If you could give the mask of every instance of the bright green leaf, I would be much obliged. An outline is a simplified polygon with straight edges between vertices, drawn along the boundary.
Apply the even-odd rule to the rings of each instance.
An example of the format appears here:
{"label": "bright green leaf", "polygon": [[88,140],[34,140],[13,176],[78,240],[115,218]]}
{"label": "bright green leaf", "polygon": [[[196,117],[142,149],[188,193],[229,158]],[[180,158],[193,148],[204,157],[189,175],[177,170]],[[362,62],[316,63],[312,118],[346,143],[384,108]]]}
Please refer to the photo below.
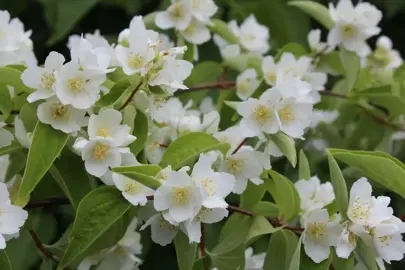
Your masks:
{"label": "bright green leaf", "polygon": [[194,260],[196,254],[197,244],[195,243],[190,244],[188,238],[184,233],[180,232],[179,232],[174,240],[174,244],[176,252],[178,267],[179,270],[191,270],[193,266]]}
{"label": "bright green leaf", "polygon": [[380,269],[377,266],[376,261],[377,255],[374,247],[370,246],[367,245],[362,239],[358,238],[356,248],[354,252],[357,254],[356,259],[361,263],[366,266],[367,270],[376,270]]}
{"label": "bright green leaf", "polygon": [[292,1],[288,3],[290,4],[288,5],[293,6],[298,8],[309,15],[316,20],[326,28],[329,29],[333,28],[335,24],[331,17],[330,17],[328,8],[323,5],[316,2],[310,1]]}
{"label": "bright green leaf", "polygon": [[22,72],[16,69],[9,67],[0,67],[0,85],[9,85],[13,87],[14,87],[15,94],[17,95],[22,92],[30,93],[33,92],[33,89],[29,88],[22,82],[21,77]]}
{"label": "bright green leaf", "polygon": [[140,152],[141,152],[145,145],[148,135],[148,119],[145,115],[144,113],[139,110],[137,110],[134,123],[134,128],[133,135],[136,136],[136,140],[130,146],[131,153],[135,155],[135,156]]}
{"label": "bright green leaf", "polygon": [[342,45],[340,48],[340,56],[342,63],[344,67],[346,79],[345,82],[345,93],[349,93],[353,88],[355,85],[360,69],[360,59],[358,55],[345,49]]}
{"label": "bright green leaf", "polygon": [[340,57],[340,53],[337,51],[333,51],[333,52],[325,54],[320,55],[319,58],[318,67],[323,70],[329,70],[337,74],[344,74],[345,71],[344,68],[342,61]]}
{"label": "bright green leaf", "polygon": [[217,19],[211,19],[211,24],[207,25],[212,32],[218,35],[224,39],[226,41],[231,44],[238,44],[239,40],[240,39],[236,36],[235,35],[228,26],[228,24],[221,20]]}
{"label": "bright green leaf", "polygon": [[[315,263],[312,259],[307,256],[304,250],[301,249],[301,258],[300,269],[303,270],[327,270],[331,269],[329,268],[331,264],[333,258],[333,254],[332,249],[328,258],[319,263]],[[350,269],[342,268],[334,268],[337,269],[348,270]]]}
{"label": "bright green leaf", "polygon": [[210,257],[212,261],[212,265],[218,269],[225,270],[229,270],[242,269],[245,265],[245,249],[244,245],[240,245],[238,246],[232,250],[226,253],[222,254],[219,255],[208,252],[207,253]]}
{"label": "bright green leaf", "polygon": [[3,119],[7,119],[9,117],[10,113],[12,110],[12,103],[13,105],[7,86],[5,85],[0,85],[0,112],[2,113]]}
{"label": "bright green leaf", "polygon": [[340,214],[344,220],[347,216],[348,202],[348,195],[346,183],[338,164],[337,163],[330,152],[328,150],[328,161],[330,173],[330,176],[334,191],[335,195],[335,199],[337,203]]}
{"label": "bright green leaf", "polygon": [[303,235],[299,238],[299,240],[297,246],[292,257],[291,262],[288,269],[291,270],[299,270],[300,268],[301,254],[301,250]]}
{"label": "bright green leaf", "polygon": [[253,212],[257,215],[259,215],[267,217],[278,217],[279,215],[279,209],[277,205],[271,202],[263,201],[259,201],[253,208]]}
{"label": "bright green leaf", "polygon": [[159,180],[154,177],[161,171],[161,167],[157,165],[148,164],[146,165],[118,167],[112,168],[112,171],[118,173],[134,180],[148,187],[153,189],[157,189],[161,184]]}
{"label": "bright green leaf", "polygon": [[405,179],[405,165],[400,161],[386,153],[380,152],[357,151],[353,151],[341,149],[328,149],[329,153],[335,158],[361,171],[364,176],[393,191],[405,198],[405,183],[403,179]]}
{"label": "bright green leaf", "polygon": [[254,218],[253,216],[253,221],[250,229],[246,237],[246,246],[250,245],[257,237],[264,235],[273,233],[283,228],[281,227],[274,228],[271,224],[265,217],[261,216],[255,216]]}
{"label": "bright green leaf", "polygon": [[250,181],[248,181],[247,189],[243,192],[240,198],[240,207],[244,209],[251,210],[252,210],[255,205],[262,199],[266,190],[264,186],[265,185],[256,185],[254,184]]}
{"label": "bright green leaf", "polygon": [[399,96],[395,95],[391,93],[386,93],[382,92],[380,93],[374,92],[370,92],[375,90],[374,89],[378,90],[380,88],[374,88],[367,91],[356,92],[353,96],[353,97],[360,98],[365,98],[369,101],[370,101],[374,104],[381,106],[387,109],[389,112],[390,117],[395,118],[403,114],[405,114],[405,99]]}
{"label": "bright green leaf", "polygon": [[280,150],[287,158],[289,160],[293,167],[295,167],[297,163],[297,155],[294,140],[289,137],[289,136],[282,132],[278,132],[277,134],[273,135],[270,136],[271,140],[273,140]]}
{"label": "bright green leaf", "polygon": [[59,155],[68,140],[69,135],[58,130],[53,129],[51,126],[38,122],[33,133],[32,143],[28,155],[26,167],[19,191],[19,205],[24,206],[28,202],[30,194],[34,189]]}
{"label": "bright green leaf", "polygon": [[292,259],[295,250],[298,244],[298,239],[296,235],[292,232],[287,230],[280,230],[272,234],[266,254],[264,265],[263,269],[289,270],[290,263]]}
{"label": "bright green leaf", "polygon": [[118,190],[112,187],[101,187],[91,192],[80,202],[72,229],[68,237],[69,241],[69,245],[64,254],[57,269],[61,270],[79,258],[90,254],[87,254],[89,248],[105,233],[117,222],[121,219],[128,210],[130,210],[131,206],[122,196]]}
{"label": "bright green leaf", "polygon": [[198,158],[200,154],[213,150],[221,150],[224,154],[229,150],[229,144],[225,143],[221,143],[215,138],[211,135],[205,133],[198,132],[194,133],[189,133],[181,136],[171,143],[164,153],[161,161],[160,166],[163,168],[171,165],[174,171]]}
{"label": "bright green leaf", "polygon": [[116,82],[114,85],[107,94],[101,97],[99,101],[97,101],[96,106],[99,107],[106,107],[111,105],[115,103],[125,92],[126,90],[132,86],[131,82],[126,78],[125,78]]}
{"label": "bright green leaf", "polygon": [[347,259],[339,258],[336,254],[334,250],[333,248],[333,259],[332,263],[335,269],[354,270],[355,265],[354,262],[354,258],[353,254]]}
{"label": "bright green leaf", "polygon": [[303,150],[300,150],[299,159],[299,179],[304,179],[309,180],[311,176],[310,168],[308,160]]}

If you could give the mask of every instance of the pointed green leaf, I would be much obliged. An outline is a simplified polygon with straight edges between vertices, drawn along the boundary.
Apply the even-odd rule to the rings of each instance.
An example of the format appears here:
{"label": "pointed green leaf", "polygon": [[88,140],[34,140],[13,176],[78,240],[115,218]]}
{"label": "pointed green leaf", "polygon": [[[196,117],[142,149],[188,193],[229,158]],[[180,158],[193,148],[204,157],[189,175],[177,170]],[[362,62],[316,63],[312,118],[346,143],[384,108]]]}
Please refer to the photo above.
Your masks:
{"label": "pointed green leaf", "polygon": [[310,1],[292,1],[288,3],[291,6],[293,6],[298,8],[309,15],[316,20],[326,28],[329,29],[333,28],[335,24],[331,17],[330,17],[328,8],[323,5],[316,2]]}
{"label": "pointed green leaf", "polygon": [[49,169],[64,147],[68,139],[69,135],[58,130],[53,129],[50,125],[46,125],[38,121],[33,134],[32,143],[28,155],[26,167],[23,177],[18,196],[18,206],[24,206],[28,202],[30,194],[45,174]]}
{"label": "pointed green leaf", "polygon": [[308,160],[303,150],[300,150],[299,159],[299,179],[304,179],[309,180],[311,176],[310,168]]}
{"label": "pointed green leaf", "polygon": [[288,269],[291,270],[300,270],[301,252],[302,241],[303,235],[299,238],[299,240],[297,246],[292,257],[291,262]]}
{"label": "pointed green leaf", "polygon": [[[327,270],[331,269],[329,268],[331,264],[333,257],[333,252],[331,248],[330,254],[328,258],[319,263],[315,263],[312,259],[308,257],[303,249],[301,249],[301,258],[300,269],[303,270]],[[334,268],[337,269],[348,270],[350,269],[342,268]]]}
{"label": "pointed green leaf", "polygon": [[328,150],[328,161],[331,181],[333,186],[335,195],[335,199],[337,203],[340,214],[344,220],[347,218],[348,200],[348,193],[346,183],[338,164],[337,163],[330,152]]}
{"label": "pointed green leaf", "polygon": [[133,135],[136,136],[136,139],[130,146],[131,153],[135,155],[135,156],[141,152],[145,145],[148,135],[148,119],[145,115],[144,113],[137,109],[134,124],[134,128]]}
{"label": "pointed green leaf", "polygon": [[30,93],[34,90],[28,87],[22,82],[21,77],[22,72],[21,71],[11,67],[5,67],[0,67],[0,85],[9,85],[13,87],[14,87],[15,94],[17,95],[22,92]]}
{"label": "pointed green leaf", "polygon": [[255,216],[254,218],[253,216],[253,221],[249,231],[246,237],[245,244],[245,246],[249,246],[255,240],[260,236],[273,233],[277,231],[282,229],[282,227],[273,227],[271,224],[265,217],[261,216]]}
{"label": "pointed green leaf", "polygon": [[181,136],[171,143],[164,153],[161,161],[160,166],[163,168],[171,165],[173,170],[176,170],[183,166],[188,164],[198,158],[201,153],[208,152],[212,150],[221,150],[224,154],[229,150],[229,144],[225,143],[221,143],[215,138],[211,135],[205,133],[199,132],[194,133],[189,133],[185,135]]}
{"label": "pointed green leaf", "polygon": [[264,263],[263,269],[267,269],[288,270],[294,253],[298,243],[298,239],[296,235],[292,232],[287,230],[280,230],[272,234],[268,247]]}
{"label": "pointed green leaf", "polygon": [[277,134],[273,135],[270,136],[271,140],[273,140],[280,150],[287,158],[289,160],[293,167],[295,167],[297,163],[297,155],[294,140],[289,137],[289,136],[282,132],[278,132]]}
{"label": "pointed green leaf", "polygon": [[354,270],[355,266],[354,261],[354,257],[353,253],[348,259],[339,258],[336,254],[336,253],[333,248],[333,259],[332,263],[335,269]]}
{"label": "pointed green leaf", "polygon": [[250,181],[248,181],[247,189],[243,192],[240,198],[240,207],[244,209],[251,210],[252,210],[255,205],[262,199],[266,190],[266,189],[264,185],[256,185],[254,184]]}
{"label": "pointed green leaf", "polygon": [[355,248],[356,259],[361,263],[366,266],[366,269],[371,270],[376,270],[380,269],[377,266],[376,261],[377,255],[375,250],[374,247],[367,245],[362,239],[358,238],[357,243],[356,250]]}
{"label": "pointed green leaf", "polygon": [[279,209],[277,205],[271,202],[263,201],[258,202],[253,208],[253,212],[257,215],[268,217],[278,217],[279,215]]}
{"label": "pointed green leaf", "polygon": [[183,232],[179,232],[174,240],[174,244],[176,252],[177,261],[179,270],[191,270],[193,267],[193,265],[196,253],[197,245],[196,243],[189,243],[189,239],[188,238]]}
{"label": "pointed green leaf", "polygon": [[126,78],[123,79],[118,81],[117,81],[106,95],[103,95],[97,102],[95,106],[100,107],[106,107],[111,105],[115,103],[125,92],[129,88],[132,86],[130,81]]}
{"label": "pointed green leaf", "polygon": [[345,73],[346,78],[344,87],[345,93],[348,93],[354,88],[358,75],[360,71],[360,59],[358,55],[352,52],[347,50],[342,46],[340,48],[340,56],[342,63],[344,67]]}

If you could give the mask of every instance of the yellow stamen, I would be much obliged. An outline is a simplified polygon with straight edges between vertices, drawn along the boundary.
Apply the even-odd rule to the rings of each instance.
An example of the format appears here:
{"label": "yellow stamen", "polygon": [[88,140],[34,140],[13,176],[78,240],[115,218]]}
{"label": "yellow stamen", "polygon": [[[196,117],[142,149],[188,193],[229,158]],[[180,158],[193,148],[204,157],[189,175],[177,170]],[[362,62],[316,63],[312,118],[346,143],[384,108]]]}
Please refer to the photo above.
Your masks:
{"label": "yellow stamen", "polygon": [[104,144],[99,143],[94,147],[93,154],[93,158],[96,160],[105,160],[108,154],[108,152],[110,148],[109,146]]}

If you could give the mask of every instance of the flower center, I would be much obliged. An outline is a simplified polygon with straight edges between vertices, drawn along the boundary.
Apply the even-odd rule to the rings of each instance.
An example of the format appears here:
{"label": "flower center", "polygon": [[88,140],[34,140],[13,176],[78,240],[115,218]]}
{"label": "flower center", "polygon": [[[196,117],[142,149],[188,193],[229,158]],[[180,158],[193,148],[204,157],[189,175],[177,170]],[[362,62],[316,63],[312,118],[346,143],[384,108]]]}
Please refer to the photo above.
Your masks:
{"label": "flower center", "polygon": [[249,84],[250,80],[248,79],[247,79],[243,81],[238,84],[238,86],[239,92],[243,93],[247,93],[249,90]]}
{"label": "flower center", "polygon": [[141,192],[141,185],[135,181],[131,180],[128,180],[125,185],[124,190],[124,192],[126,192],[132,195],[138,194],[140,190]]}
{"label": "flower center", "polygon": [[368,203],[360,203],[359,199],[357,198],[354,202],[351,212],[351,217],[355,219],[359,219],[362,221],[366,222],[370,213],[370,208]]}
{"label": "flower center", "polygon": [[200,182],[208,194],[210,196],[214,196],[216,194],[213,183],[212,179],[208,178],[201,180]]}
{"label": "flower center", "polygon": [[260,105],[255,109],[254,114],[254,119],[261,125],[263,125],[266,121],[270,119],[272,115],[269,109],[262,105]]}
{"label": "flower center", "polygon": [[325,223],[315,222],[308,225],[308,234],[312,237],[316,239],[319,239],[325,237],[327,234],[327,226]]}
{"label": "flower center", "polygon": [[189,201],[190,193],[188,188],[174,188],[172,194],[172,201],[174,205],[185,205]]}
{"label": "flower center", "polygon": [[53,73],[51,72],[45,72],[41,77],[41,88],[42,88],[49,91],[50,90],[52,90],[52,87],[55,81],[55,77]]}
{"label": "flower center", "polygon": [[185,11],[183,6],[182,3],[176,3],[174,4],[173,4],[169,10],[169,11],[174,18],[178,19],[182,19],[185,15]]}
{"label": "flower center", "polygon": [[342,28],[343,36],[347,38],[351,38],[355,36],[356,34],[356,30],[354,26],[350,24],[345,24],[347,25],[343,25]]}
{"label": "flower center", "polygon": [[385,235],[387,236],[383,236],[378,238],[381,244],[381,245],[386,247],[390,245],[390,243],[389,243],[392,239],[392,235]]}
{"label": "flower center", "polygon": [[145,61],[144,57],[137,53],[135,54],[131,54],[129,58],[128,65],[133,69],[140,69],[144,67],[145,65]]}
{"label": "flower center", "polygon": [[106,128],[99,128],[97,132],[97,136],[104,137],[109,137],[110,135],[109,130]]}
{"label": "flower center", "polygon": [[109,146],[101,143],[99,143],[94,147],[93,154],[93,158],[96,160],[105,160],[108,154],[108,152],[110,148]]}
{"label": "flower center", "polygon": [[271,84],[272,85],[274,85],[276,81],[276,73],[274,72],[268,72],[264,74],[266,75],[265,76],[267,80],[267,82]]}
{"label": "flower center", "polygon": [[52,119],[55,120],[66,120],[69,118],[70,114],[69,108],[67,106],[63,105],[61,103],[57,103],[52,105]]}
{"label": "flower center", "polygon": [[76,76],[76,77],[69,79],[68,80],[68,86],[71,91],[76,94],[81,93],[83,92],[86,85],[86,80],[79,76]]}
{"label": "flower center", "polygon": [[292,109],[290,105],[288,106],[286,106],[286,107],[279,110],[278,113],[280,117],[281,121],[287,123],[296,119],[292,111]]}
{"label": "flower center", "polygon": [[242,170],[242,169],[244,162],[242,160],[236,159],[228,158],[227,163],[228,169],[231,174],[239,174]]}

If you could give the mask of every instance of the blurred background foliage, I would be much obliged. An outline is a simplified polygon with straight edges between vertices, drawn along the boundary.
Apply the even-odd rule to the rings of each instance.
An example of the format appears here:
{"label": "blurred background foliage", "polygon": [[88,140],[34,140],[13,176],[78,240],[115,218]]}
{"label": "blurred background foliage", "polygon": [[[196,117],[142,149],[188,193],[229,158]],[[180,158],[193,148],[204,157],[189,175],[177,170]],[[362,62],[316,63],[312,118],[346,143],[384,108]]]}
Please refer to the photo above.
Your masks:
{"label": "blurred background foliage", "polygon": [[[13,17],[20,17],[27,30],[32,30],[32,38],[36,55],[41,64],[50,51],[57,51],[63,54],[68,58],[69,52],[66,46],[69,35],[93,32],[97,29],[113,43],[116,41],[119,32],[128,27],[130,21],[134,15],[146,15],[152,12],[165,9],[169,4],[171,0],[0,0],[0,9],[9,11]],[[293,7],[287,6],[288,0],[215,0],[220,9],[215,16],[225,21],[235,19],[240,22],[250,14],[254,13],[260,23],[269,27],[271,36],[271,44],[273,53],[287,43],[296,42],[307,46],[306,39],[309,29],[321,27],[306,15]],[[395,47],[405,56],[405,22],[405,0],[368,0],[384,12],[384,17],[381,23],[382,33],[392,39]],[[9,254],[15,270],[50,270],[53,268],[46,260],[42,261],[38,252],[33,252],[36,247],[27,231],[19,239],[10,241],[10,249],[16,251]],[[68,209],[58,216],[52,209],[46,209],[37,215],[32,215],[29,220],[33,228],[37,228],[38,233],[43,243],[53,243],[66,228],[73,216]],[[150,237],[146,236],[142,238],[144,249],[144,263],[141,268],[146,270],[163,269],[177,269],[176,256],[173,247],[163,247],[151,244]],[[328,168],[324,158],[315,153],[309,156],[311,163],[311,170],[319,175],[321,179],[328,179],[329,175]],[[211,41],[199,47],[200,61],[212,60],[220,62],[219,51]],[[58,188],[49,176],[50,179],[44,179],[36,190],[35,198],[40,199],[48,194],[51,189],[54,195]],[[221,224],[217,223],[207,228],[207,248],[211,249],[216,243]],[[278,171],[283,171],[290,179],[297,180],[296,171],[289,164],[283,161],[272,165]],[[405,203],[397,195],[384,193],[393,197],[393,204],[398,215],[405,214]],[[320,131],[325,133],[333,143],[332,147],[340,147],[336,134],[326,127],[320,126]],[[254,244],[256,251],[260,251],[267,246],[268,238],[264,237]],[[374,125],[375,130],[383,132],[381,127],[371,120],[366,118],[370,125]],[[351,149],[359,148],[358,140],[353,137],[353,141]],[[335,3],[338,0],[319,0],[322,4]],[[398,264],[391,269],[405,269],[404,263]],[[213,76],[204,73],[204,81],[210,81]],[[363,126],[357,125],[357,139]],[[189,78],[194,83],[201,83],[194,78]],[[214,73],[214,69],[200,68]],[[370,44],[374,47],[375,39],[371,39]],[[217,73],[221,73],[220,68]]]}

